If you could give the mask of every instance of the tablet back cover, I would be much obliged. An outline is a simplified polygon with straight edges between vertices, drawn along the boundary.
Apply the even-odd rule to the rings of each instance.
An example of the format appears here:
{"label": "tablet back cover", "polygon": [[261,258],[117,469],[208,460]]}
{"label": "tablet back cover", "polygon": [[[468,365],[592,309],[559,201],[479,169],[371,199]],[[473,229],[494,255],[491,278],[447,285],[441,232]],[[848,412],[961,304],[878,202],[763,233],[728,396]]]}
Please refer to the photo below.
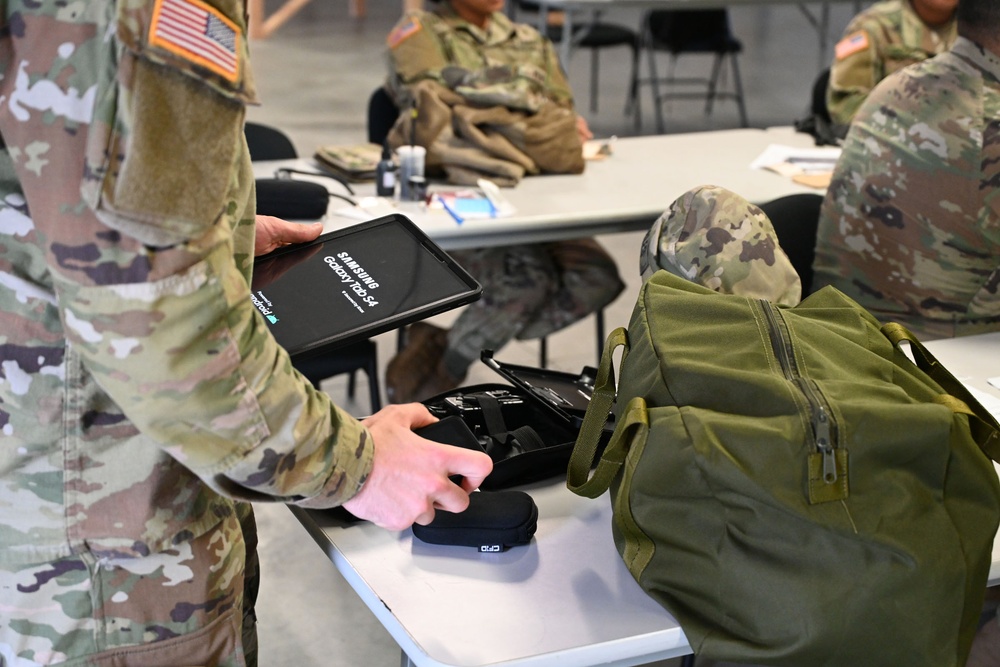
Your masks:
{"label": "tablet back cover", "polygon": [[278,250],[256,260],[251,290],[251,301],[263,316],[276,339],[295,358],[309,356],[393,329],[476,300],[481,295],[481,286],[405,216],[395,214],[325,234],[311,243]]}

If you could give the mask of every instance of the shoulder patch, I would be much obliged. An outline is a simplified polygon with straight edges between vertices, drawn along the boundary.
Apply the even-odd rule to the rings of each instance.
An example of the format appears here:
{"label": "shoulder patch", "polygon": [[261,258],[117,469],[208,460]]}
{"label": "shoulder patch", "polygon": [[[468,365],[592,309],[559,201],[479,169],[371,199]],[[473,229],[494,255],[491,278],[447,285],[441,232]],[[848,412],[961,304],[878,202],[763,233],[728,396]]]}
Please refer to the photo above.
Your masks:
{"label": "shoulder patch", "polygon": [[835,45],[835,59],[841,60],[860,51],[868,48],[869,44],[868,34],[864,31],[859,31],[845,37]]}
{"label": "shoulder patch", "polygon": [[149,44],[163,49],[195,64],[205,67],[231,82],[235,82],[239,75],[239,57],[241,33],[237,25],[217,9],[197,0],[156,0],[150,25]]}
{"label": "shoulder patch", "polygon": [[408,18],[405,22],[399,25],[391,31],[386,40],[387,44],[390,49],[394,48],[400,43],[409,37],[419,32],[422,28],[420,21],[417,17],[413,16]]}

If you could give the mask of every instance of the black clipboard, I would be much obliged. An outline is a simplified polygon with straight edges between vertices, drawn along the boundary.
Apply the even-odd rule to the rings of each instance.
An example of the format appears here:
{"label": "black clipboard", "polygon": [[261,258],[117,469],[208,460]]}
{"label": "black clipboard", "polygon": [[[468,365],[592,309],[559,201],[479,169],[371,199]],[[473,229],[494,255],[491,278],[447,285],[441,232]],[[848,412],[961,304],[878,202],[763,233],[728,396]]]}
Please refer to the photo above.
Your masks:
{"label": "black clipboard", "polygon": [[477,300],[482,292],[482,286],[405,216],[393,214],[324,234],[311,242],[283,248],[256,259],[251,287],[251,300],[276,339],[294,359],[303,358],[391,330]]}

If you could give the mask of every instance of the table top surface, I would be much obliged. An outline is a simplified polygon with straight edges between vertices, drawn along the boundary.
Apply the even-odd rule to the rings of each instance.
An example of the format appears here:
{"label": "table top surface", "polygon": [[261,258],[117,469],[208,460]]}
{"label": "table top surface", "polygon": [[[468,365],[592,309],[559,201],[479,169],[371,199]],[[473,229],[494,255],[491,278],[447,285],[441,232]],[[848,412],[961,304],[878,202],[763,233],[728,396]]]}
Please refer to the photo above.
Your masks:
{"label": "table top surface", "polygon": [[[809,149],[815,146],[812,137],[788,127],[765,129],[742,129],[622,138],[613,142],[613,154],[604,160],[588,161],[583,174],[530,176],[501,192],[516,209],[510,217],[466,220],[460,225],[443,210],[429,210],[418,203],[377,200],[377,207],[365,210],[353,209],[333,198],[326,221],[327,231],[364,219],[393,209],[406,215],[443,248],[450,248],[546,241],[608,233],[646,229],[680,195],[697,186],[710,184],[727,188],[758,204],[786,195],[824,192],[794,183],[790,178],[750,166],[771,143]],[[258,177],[272,176],[275,168],[288,162],[256,162],[253,167]],[[374,185],[370,183],[351,184],[359,197],[374,195]],[[296,164],[306,167],[313,163],[311,159],[299,159]],[[455,188],[432,183],[429,190]]]}
{"label": "table top surface", "polygon": [[[540,507],[538,527],[533,543],[497,554],[482,554],[470,548],[427,545],[413,538],[412,531],[388,532],[366,523],[345,524],[327,512],[293,510],[333,562],[417,666],[502,664],[529,667],[594,664],[635,665],[690,653],[687,641],[675,620],[640,589],[623,564],[610,536],[611,509],[608,493],[593,501],[569,493],[561,479],[525,488]],[[961,380],[985,398],[984,404],[1000,417],[1000,388],[989,384],[988,378],[1000,378],[1000,333],[930,342],[927,347]],[[995,544],[989,584],[1000,584],[1000,544]]]}

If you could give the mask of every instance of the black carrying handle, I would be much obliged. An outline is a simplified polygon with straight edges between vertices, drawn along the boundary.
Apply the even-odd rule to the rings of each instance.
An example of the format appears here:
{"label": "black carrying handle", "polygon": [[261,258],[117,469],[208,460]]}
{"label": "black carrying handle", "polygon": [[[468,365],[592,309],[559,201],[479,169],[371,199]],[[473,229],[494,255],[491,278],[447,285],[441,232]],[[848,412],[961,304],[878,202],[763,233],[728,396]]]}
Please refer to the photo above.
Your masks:
{"label": "black carrying handle", "polygon": [[619,327],[610,333],[603,351],[595,382],[593,395],[589,404],[569,461],[567,473],[567,486],[574,494],[595,499],[607,490],[624,461],[634,439],[643,438],[648,431],[648,418],[645,401],[640,397],[632,398],[622,413],[611,438],[592,476],[590,472],[604,428],[616,398],[616,390],[613,366],[613,354],[618,347],[623,347],[622,363],[630,350],[626,329]]}
{"label": "black carrying handle", "polygon": [[1000,426],[994,416],[981,405],[964,384],[957,380],[951,372],[904,326],[894,321],[881,326],[882,334],[899,349],[901,341],[909,342],[913,351],[916,365],[928,375],[948,393],[935,397],[935,402],[946,406],[954,412],[968,415],[971,434],[983,452],[994,461],[1000,462]]}

